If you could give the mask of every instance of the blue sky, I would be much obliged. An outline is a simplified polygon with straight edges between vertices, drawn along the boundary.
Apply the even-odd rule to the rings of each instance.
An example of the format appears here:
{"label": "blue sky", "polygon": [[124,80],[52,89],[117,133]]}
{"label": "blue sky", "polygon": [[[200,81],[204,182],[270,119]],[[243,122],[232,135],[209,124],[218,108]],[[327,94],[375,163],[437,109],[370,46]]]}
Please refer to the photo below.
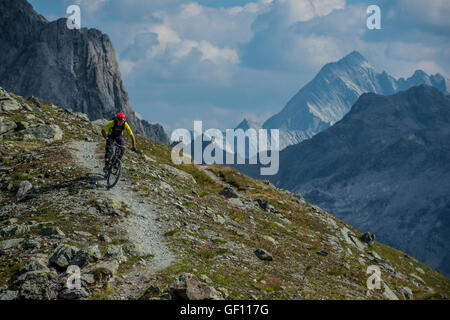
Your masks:
{"label": "blue sky", "polygon": [[[354,50],[359,50],[379,72],[384,70],[397,77],[408,77],[417,69],[422,69],[428,73],[450,75],[450,1],[446,0],[255,0],[196,0],[30,0],[35,9],[51,21],[66,16],[66,8],[72,4],[80,5],[82,13],[82,27],[94,27],[109,35],[115,47],[122,74],[133,108],[148,121],[162,123],[167,129],[192,128],[193,119],[203,119],[206,127],[233,128],[245,117],[255,121],[262,121],[281,110],[290,98],[319,71],[324,64],[337,60]],[[366,29],[367,7],[373,4],[380,5],[382,16],[382,30],[370,30]]]}

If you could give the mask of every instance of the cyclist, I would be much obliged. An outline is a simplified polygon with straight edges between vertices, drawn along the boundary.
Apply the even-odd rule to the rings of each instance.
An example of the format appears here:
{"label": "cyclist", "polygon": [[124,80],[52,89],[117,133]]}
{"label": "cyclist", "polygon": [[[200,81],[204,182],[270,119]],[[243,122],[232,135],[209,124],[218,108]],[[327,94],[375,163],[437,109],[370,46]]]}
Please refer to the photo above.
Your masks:
{"label": "cyclist", "polygon": [[126,121],[126,117],[124,113],[121,112],[116,115],[115,119],[111,121],[103,128],[101,132],[103,136],[106,140],[105,153],[105,166],[102,170],[106,173],[108,169],[109,161],[112,155],[114,143],[115,142],[121,146],[125,146],[125,140],[123,134],[125,130],[130,136],[132,140],[132,151],[136,151],[136,146],[135,137],[130,127]]}

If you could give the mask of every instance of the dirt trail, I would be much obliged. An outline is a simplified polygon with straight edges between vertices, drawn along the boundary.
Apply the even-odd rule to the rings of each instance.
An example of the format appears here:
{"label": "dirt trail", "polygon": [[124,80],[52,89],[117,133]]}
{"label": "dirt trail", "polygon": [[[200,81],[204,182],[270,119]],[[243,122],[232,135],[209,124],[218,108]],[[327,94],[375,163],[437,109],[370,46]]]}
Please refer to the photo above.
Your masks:
{"label": "dirt trail", "polygon": [[[132,242],[140,246],[144,254],[155,256],[143,268],[147,273],[155,272],[168,266],[175,260],[173,254],[165,243],[165,239],[160,227],[160,223],[156,220],[158,215],[156,206],[150,202],[145,200],[132,190],[132,186],[127,181],[122,178],[113,189],[106,189],[106,182],[103,178],[102,168],[103,168],[102,154],[97,152],[98,143],[94,142],[77,141],[70,144],[69,148],[74,155],[80,167],[90,170],[96,176],[98,188],[93,191],[102,199],[111,199],[121,201],[127,204],[129,209],[132,213],[119,227],[127,232],[128,239]],[[136,274],[130,275],[130,277],[136,277]]]}

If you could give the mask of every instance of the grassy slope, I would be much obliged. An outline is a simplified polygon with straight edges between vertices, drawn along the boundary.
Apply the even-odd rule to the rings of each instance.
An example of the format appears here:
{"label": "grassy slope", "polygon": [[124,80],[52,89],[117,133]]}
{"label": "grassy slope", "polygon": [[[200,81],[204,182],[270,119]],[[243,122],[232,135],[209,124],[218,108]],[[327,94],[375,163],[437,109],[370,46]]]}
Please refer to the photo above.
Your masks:
{"label": "grassy slope", "polygon": [[[228,167],[212,165],[209,170],[237,189],[248,209],[243,210],[230,204],[219,192],[223,188],[194,165],[173,165],[170,159],[171,148],[137,135],[137,148],[143,150],[143,155],[127,152],[124,158],[124,176],[145,199],[159,204],[161,218],[165,223],[166,238],[179,260],[162,272],[158,285],[163,289],[168,288],[178,273],[187,272],[207,276],[213,285],[233,299],[366,299],[366,268],[370,263],[366,258],[365,267],[358,260],[361,253],[351,246],[352,255],[346,253],[348,245],[341,241],[342,251],[334,250],[324,237],[335,233],[324,220],[333,218],[339,227],[346,226],[357,234],[361,233],[326,213],[317,212],[311,204],[301,205],[289,194],[265,182],[252,179]],[[64,131],[64,139],[49,146],[35,141],[23,141],[13,135],[2,137],[4,148],[4,166],[14,168],[7,176],[15,189],[25,178],[42,189],[49,188],[47,194],[18,205],[3,188],[0,203],[5,213],[0,218],[2,222],[14,217],[21,223],[31,220],[56,224],[69,236],[67,242],[81,247],[98,242],[103,251],[105,245],[94,236],[100,232],[108,234],[116,244],[127,241],[114,227],[116,217],[91,215],[87,210],[94,200],[90,195],[88,172],[73,168],[74,162],[66,148],[66,142],[89,138],[102,143],[97,127],[80,119],[76,119],[61,109],[46,104],[40,111],[32,103],[22,100],[31,106],[36,117],[59,125]],[[391,262],[395,270],[406,276],[404,281],[383,273],[382,278],[400,298],[399,288],[405,284],[413,290],[415,298],[423,299],[448,297],[450,292],[450,280],[406,256],[401,252],[377,242],[372,249]],[[29,258],[38,252],[17,252],[10,256],[0,258],[0,286],[7,283],[12,274]],[[193,184],[179,179],[159,165],[165,163],[192,174],[197,183]],[[264,211],[249,201],[254,198],[266,199],[280,214]],[[264,248],[273,254],[274,260],[270,262],[259,260],[252,252],[258,248]],[[132,259],[119,269],[122,274],[138,268]],[[10,113],[1,115],[19,121],[25,121],[25,113]],[[426,283],[416,286],[411,280],[410,273],[418,274]],[[163,180],[173,187],[173,191],[166,191],[158,184]],[[74,231],[90,232],[92,237],[76,237]],[[50,245],[37,250],[48,255],[54,248]],[[22,161],[20,157],[33,149],[33,157]],[[102,288],[96,297],[108,297],[108,289]],[[375,291],[369,298],[381,299],[381,291]],[[330,254],[324,257],[315,253],[323,249]],[[32,229],[31,238],[40,231]],[[416,267],[423,269],[425,274],[418,273]],[[218,216],[226,221],[220,224]],[[149,161],[144,155],[156,161]],[[429,292],[426,287],[434,288]]]}

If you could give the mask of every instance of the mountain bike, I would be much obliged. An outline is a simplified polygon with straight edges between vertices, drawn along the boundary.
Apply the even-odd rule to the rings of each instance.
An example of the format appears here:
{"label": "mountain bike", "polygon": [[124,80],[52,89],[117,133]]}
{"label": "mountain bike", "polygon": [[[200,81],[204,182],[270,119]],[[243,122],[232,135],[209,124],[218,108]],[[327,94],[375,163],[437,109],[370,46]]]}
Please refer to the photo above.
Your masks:
{"label": "mountain bike", "polygon": [[107,180],[107,188],[109,189],[115,186],[120,178],[122,166],[121,159],[125,151],[125,147],[124,147],[120,145],[115,142],[114,145],[114,152],[112,157],[108,165],[107,171],[105,175],[105,179]]}

